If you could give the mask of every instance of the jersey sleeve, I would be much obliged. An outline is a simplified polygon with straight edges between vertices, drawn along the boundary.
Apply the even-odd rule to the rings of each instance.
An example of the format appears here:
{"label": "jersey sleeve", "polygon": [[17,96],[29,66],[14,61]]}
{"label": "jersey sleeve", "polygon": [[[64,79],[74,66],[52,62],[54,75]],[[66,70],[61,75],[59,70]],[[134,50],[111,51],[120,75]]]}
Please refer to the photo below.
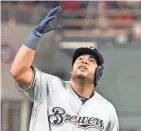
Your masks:
{"label": "jersey sleeve", "polygon": [[48,81],[52,81],[51,80],[53,76],[52,76],[49,74],[44,73],[36,68],[32,66],[31,69],[32,67],[33,72],[33,76],[31,85],[27,88],[26,89],[21,87],[18,85],[19,88],[24,91],[27,96],[34,102],[38,103],[42,103],[41,102],[44,98],[46,94],[47,96],[48,88]]}
{"label": "jersey sleeve", "polygon": [[115,108],[113,108],[111,115],[110,127],[109,131],[119,131],[119,123],[117,114]]}

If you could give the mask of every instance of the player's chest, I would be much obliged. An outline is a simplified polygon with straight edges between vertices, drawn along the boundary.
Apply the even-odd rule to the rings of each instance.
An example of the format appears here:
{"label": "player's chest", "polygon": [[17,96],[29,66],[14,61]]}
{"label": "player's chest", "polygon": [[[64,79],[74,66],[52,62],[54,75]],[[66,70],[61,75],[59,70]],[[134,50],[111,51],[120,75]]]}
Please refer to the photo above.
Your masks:
{"label": "player's chest", "polygon": [[[109,123],[109,116],[105,110],[105,109],[98,107],[100,106],[95,105],[91,106],[91,105],[89,106],[90,103],[89,102],[83,105],[81,104],[79,100],[78,101],[76,100],[71,99],[71,101],[66,95],[65,98],[63,97],[58,98],[56,101],[57,102],[51,102],[52,104],[48,107],[49,113],[49,117],[48,115],[49,122],[52,126],[56,126],[71,125],[75,128],[74,129],[76,128],[77,131],[81,130],[92,131],[105,131]],[[58,99],[58,103],[57,101]]]}
{"label": "player's chest", "polygon": [[80,99],[74,94],[65,90],[60,90],[59,92],[55,92],[52,94],[48,95],[47,101],[48,100],[47,104],[48,118],[50,124],[54,127],[60,127],[64,126],[69,127],[73,127],[74,131],[79,131],[83,130],[88,131],[105,131],[109,123],[109,115],[106,111],[106,109],[102,108],[98,103],[94,102],[93,101],[92,99],[87,101],[86,103],[82,105],[82,103]]}
{"label": "player's chest", "polygon": [[77,131],[105,131],[105,130],[109,124],[109,120],[108,115],[102,114],[102,112],[95,111],[90,109],[86,109],[86,108],[82,106],[78,112],[75,112],[71,111],[64,107],[58,107],[56,106],[51,109],[50,110],[48,117],[49,123],[54,127],[73,127],[71,128]]}

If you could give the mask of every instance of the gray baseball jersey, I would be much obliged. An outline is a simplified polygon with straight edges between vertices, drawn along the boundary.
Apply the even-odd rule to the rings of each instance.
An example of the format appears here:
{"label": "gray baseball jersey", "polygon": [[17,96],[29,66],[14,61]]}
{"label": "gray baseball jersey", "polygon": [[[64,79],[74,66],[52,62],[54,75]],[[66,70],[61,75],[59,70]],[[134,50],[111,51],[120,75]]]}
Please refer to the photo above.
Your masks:
{"label": "gray baseball jersey", "polygon": [[70,85],[70,81],[64,81],[57,77],[46,73],[44,73],[35,68],[34,69],[34,77],[32,83],[32,85],[27,89],[23,91],[31,98],[34,103],[31,118],[29,131],[119,131],[119,125],[117,115],[114,106],[108,101],[95,91],[93,97],[88,100],[83,104],[82,103],[78,96],[73,90]]}

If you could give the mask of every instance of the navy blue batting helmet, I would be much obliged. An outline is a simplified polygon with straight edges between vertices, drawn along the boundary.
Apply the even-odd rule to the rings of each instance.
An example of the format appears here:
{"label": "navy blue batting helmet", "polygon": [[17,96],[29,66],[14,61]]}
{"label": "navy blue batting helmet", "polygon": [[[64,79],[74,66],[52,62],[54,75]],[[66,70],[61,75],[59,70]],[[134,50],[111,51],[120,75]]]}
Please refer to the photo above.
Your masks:
{"label": "navy blue batting helmet", "polygon": [[98,67],[96,69],[95,75],[94,79],[95,77],[94,82],[96,87],[97,83],[101,77],[103,73],[104,65],[104,60],[102,55],[98,49],[90,47],[82,47],[77,49],[76,49],[73,54],[72,62],[72,66],[73,65],[77,58],[82,55],[87,54],[88,54],[94,57],[98,65]]}

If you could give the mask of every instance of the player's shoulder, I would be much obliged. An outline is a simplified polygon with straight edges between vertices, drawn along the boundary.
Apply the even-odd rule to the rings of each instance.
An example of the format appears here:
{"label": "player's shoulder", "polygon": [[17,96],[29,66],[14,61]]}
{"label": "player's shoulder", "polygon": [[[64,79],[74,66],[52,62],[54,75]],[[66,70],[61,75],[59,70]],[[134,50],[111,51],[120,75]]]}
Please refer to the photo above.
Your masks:
{"label": "player's shoulder", "polygon": [[108,100],[100,94],[99,93],[95,91],[96,98],[99,103],[100,103],[109,110],[110,110],[113,111],[111,110],[115,111],[115,108],[113,104]]}
{"label": "player's shoulder", "polygon": [[48,79],[52,81],[58,81],[63,82],[63,80],[57,76],[46,72],[44,72],[41,70],[35,67],[34,68],[35,73],[39,75],[43,78]]}

